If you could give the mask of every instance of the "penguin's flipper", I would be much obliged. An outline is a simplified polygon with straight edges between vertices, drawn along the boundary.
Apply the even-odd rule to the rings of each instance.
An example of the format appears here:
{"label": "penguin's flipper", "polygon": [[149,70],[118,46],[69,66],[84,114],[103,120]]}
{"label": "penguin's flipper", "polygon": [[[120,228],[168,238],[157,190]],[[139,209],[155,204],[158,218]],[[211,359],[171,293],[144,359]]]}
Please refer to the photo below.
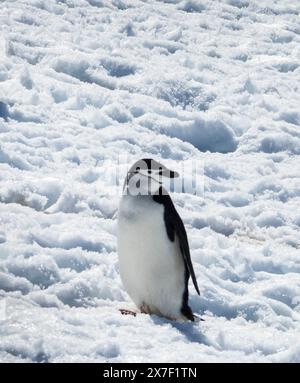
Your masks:
{"label": "penguin's flipper", "polygon": [[165,189],[161,187],[158,194],[153,196],[153,199],[157,202],[164,205],[164,218],[168,237],[173,243],[176,235],[178,237],[181,253],[186,264],[188,270],[191,277],[196,290],[200,296],[200,293],[196,278],[193,267],[191,259],[189,247],[188,240],[185,228],[180,216],[177,211],[173,203],[171,198]]}
{"label": "penguin's flipper", "polygon": [[190,253],[187,235],[186,232],[184,225],[174,206],[173,221],[175,232],[179,240],[179,244],[181,252],[190,274],[195,288],[199,296],[201,294],[200,293],[192,263]]}

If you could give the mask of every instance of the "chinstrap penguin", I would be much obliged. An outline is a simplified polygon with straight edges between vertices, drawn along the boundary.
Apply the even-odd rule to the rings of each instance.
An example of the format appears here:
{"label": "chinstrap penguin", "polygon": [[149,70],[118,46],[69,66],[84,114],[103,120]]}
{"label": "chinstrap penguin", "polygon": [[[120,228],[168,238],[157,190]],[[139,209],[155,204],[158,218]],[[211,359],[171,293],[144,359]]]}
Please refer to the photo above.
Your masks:
{"label": "chinstrap penguin", "polygon": [[[124,183],[123,192],[118,211],[118,248],[119,264],[121,279],[128,294],[142,313],[155,314],[169,319],[182,321],[189,320],[194,321],[194,315],[188,304],[188,282],[191,275],[197,293],[200,295],[191,259],[186,231],[183,223],[167,191],[163,188],[162,183],[164,177],[171,178],[179,177],[178,173],[168,169],[163,165],[152,159],[143,159],[138,161],[130,168]],[[127,313],[125,309],[123,313]]]}

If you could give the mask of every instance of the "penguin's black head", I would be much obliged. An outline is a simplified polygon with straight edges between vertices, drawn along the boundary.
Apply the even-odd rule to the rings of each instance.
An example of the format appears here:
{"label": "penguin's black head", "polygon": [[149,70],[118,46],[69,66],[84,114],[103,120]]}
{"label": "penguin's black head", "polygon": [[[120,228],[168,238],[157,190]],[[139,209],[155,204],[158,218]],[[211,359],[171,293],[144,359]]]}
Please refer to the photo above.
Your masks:
{"label": "penguin's black head", "polygon": [[145,158],[141,159],[134,163],[128,172],[125,182],[128,188],[132,189],[141,188],[141,194],[152,194],[157,191],[157,190],[163,182],[163,178],[174,178],[179,177],[179,174],[175,171],[168,169],[167,167],[153,159]]}
{"label": "penguin's black head", "polygon": [[179,174],[177,172],[170,170],[162,164],[153,159],[145,158],[137,161],[130,169],[128,173],[129,174],[140,174],[149,177],[157,179],[161,179],[162,177],[173,178],[179,177]]}

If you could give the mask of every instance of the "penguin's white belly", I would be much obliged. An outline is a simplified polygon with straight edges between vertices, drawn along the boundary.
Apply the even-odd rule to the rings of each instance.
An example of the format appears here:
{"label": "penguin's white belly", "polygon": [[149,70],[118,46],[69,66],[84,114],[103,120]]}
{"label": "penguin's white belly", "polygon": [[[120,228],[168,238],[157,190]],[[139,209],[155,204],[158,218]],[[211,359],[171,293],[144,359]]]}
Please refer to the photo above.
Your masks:
{"label": "penguin's white belly", "polygon": [[185,282],[185,267],[177,240],[171,242],[167,235],[163,216],[164,212],[164,206],[153,201],[151,197],[139,197],[123,196],[120,204],[118,218],[118,248],[120,272],[122,281],[126,290],[136,305],[140,308],[145,305],[153,313],[175,319],[183,318],[181,311]]}

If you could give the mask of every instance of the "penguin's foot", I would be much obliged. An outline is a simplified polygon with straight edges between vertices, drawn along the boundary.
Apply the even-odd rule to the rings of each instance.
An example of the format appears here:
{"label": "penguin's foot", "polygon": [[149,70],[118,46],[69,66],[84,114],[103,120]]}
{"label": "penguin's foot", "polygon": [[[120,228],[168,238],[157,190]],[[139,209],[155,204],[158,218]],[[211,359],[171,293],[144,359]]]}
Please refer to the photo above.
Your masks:
{"label": "penguin's foot", "polygon": [[131,315],[135,317],[137,313],[133,311],[125,309],[119,309],[119,311],[120,311],[122,315]]}
{"label": "penguin's foot", "polygon": [[141,313],[145,314],[149,314],[151,313],[150,310],[149,306],[144,303],[143,303],[140,308]]}

